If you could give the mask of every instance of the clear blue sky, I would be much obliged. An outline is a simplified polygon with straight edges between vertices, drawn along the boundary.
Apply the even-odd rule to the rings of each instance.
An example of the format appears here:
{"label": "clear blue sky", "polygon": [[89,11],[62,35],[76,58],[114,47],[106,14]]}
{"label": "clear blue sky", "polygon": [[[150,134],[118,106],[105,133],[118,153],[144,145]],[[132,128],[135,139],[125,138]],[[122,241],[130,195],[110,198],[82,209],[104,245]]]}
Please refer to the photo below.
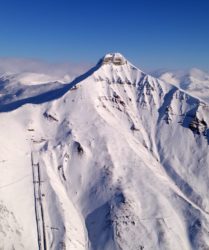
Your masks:
{"label": "clear blue sky", "polygon": [[104,54],[108,52],[120,52],[136,65],[151,69],[158,68],[181,68],[198,67],[204,69],[209,69],[209,0],[109,0],[100,0],[96,1],[78,0],[1,0],[0,5],[0,57],[38,58],[54,62],[70,61],[77,62],[95,62]]}

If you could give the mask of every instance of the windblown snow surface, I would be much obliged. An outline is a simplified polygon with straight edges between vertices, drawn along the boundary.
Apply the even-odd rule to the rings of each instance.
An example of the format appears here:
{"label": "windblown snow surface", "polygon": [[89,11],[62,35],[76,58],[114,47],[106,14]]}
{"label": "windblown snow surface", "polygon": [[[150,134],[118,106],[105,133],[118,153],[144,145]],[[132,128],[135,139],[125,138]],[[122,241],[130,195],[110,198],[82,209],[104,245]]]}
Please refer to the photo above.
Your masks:
{"label": "windblown snow surface", "polygon": [[127,61],[120,53],[106,55],[96,66],[69,84],[51,83],[34,85],[12,84],[6,79],[1,79],[0,114],[0,169],[0,249],[8,250],[13,249],[38,250],[54,249],[81,250],[170,250],[209,249],[209,169],[208,165],[209,157],[208,145],[209,141],[209,107],[205,103],[174,86],[146,74]]}

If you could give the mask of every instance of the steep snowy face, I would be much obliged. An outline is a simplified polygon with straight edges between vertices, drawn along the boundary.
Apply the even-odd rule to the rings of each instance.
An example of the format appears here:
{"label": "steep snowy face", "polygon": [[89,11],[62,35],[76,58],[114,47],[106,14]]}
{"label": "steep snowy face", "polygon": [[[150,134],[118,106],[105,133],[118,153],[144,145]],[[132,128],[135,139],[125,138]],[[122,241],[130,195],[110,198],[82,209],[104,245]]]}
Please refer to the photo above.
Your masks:
{"label": "steep snowy face", "polygon": [[[1,99],[0,108],[0,128],[2,132],[1,143],[1,163],[4,167],[0,176],[0,181],[3,192],[0,192],[0,204],[6,214],[11,214],[8,218],[0,217],[4,229],[0,233],[0,247],[10,249],[15,245],[22,249],[38,249],[38,243],[46,249],[113,250],[121,249],[126,250],[145,249],[188,250],[207,249],[209,245],[208,235],[209,219],[209,200],[208,196],[209,182],[208,160],[209,122],[209,107],[197,98],[193,97],[176,87],[146,74],[127,61],[121,54],[107,54],[94,68],[65,86],[49,84],[38,86],[32,91],[25,91],[23,96]],[[19,199],[11,199],[8,193],[16,195]],[[19,232],[5,229],[10,225]],[[10,134],[12,140],[7,139]]]}

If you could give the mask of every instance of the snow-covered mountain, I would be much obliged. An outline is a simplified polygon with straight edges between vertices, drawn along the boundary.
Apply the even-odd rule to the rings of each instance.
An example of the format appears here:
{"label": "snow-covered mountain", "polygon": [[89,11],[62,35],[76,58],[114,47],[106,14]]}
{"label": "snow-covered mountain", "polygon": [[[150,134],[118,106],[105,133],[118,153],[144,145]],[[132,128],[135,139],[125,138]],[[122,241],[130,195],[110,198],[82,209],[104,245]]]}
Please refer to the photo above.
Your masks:
{"label": "snow-covered mountain", "polygon": [[182,89],[186,91],[192,95],[196,96],[202,99],[206,102],[209,103],[209,73],[196,68],[186,71],[177,70],[175,71],[158,71],[152,72],[154,76],[155,76],[166,82],[173,84]]}
{"label": "snow-covered mountain", "polygon": [[209,153],[208,149],[209,137],[209,106],[199,99],[192,96],[177,87],[146,74],[134,66],[119,53],[105,55],[95,67],[68,84],[54,83],[31,85],[19,85],[14,88],[2,81],[1,85],[0,108],[0,127],[1,131],[0,144],[0,164],[1,168],[0,183],[0,249],[24,249],[111,250],[134,250],[138,249],[169,250],[209,249],[209,198],[208,194],[209,182]]}

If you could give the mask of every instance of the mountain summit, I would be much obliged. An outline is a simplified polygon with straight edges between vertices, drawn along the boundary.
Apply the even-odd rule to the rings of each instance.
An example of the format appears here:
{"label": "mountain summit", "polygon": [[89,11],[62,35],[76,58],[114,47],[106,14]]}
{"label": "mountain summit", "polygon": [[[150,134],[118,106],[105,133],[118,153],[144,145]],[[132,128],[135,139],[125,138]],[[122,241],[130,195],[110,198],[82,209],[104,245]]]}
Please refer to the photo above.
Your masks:
{"label": "mountain summit", "polygon": [[113,250],[160,249],[173,250],[208,249],[209,205],[208,191],[209,185],[208,159],[209,129],[209,107],[205,103],[172,85],[146,74],[130,63],[119,53],[105,55],[96,66],[69,84],[52,83],[35,86],[16,84],[16,89],[4,87],[0,98],[1,160],[2,169],[0,177],[1,188],[0,199],[1,212],[0,249],[46,249]]}
{"label": "mountain summit", "polygon": [[105,55],[101,60],[102,64],[107,64],[111,63],[115,65],[122,65],[126,63],[127,63],[127,61],[123,55],[119,53],[109,53]]}

